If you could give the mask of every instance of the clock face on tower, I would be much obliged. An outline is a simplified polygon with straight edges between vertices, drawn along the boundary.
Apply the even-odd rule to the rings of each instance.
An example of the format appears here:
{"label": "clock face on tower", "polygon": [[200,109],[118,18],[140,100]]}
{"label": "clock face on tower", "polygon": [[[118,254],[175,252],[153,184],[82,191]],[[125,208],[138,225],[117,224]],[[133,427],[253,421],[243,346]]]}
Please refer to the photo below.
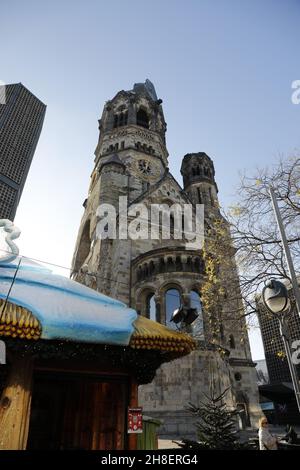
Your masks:
{"label": "clock face on tower", "polygon": [[152,170],[152,166],[151,162],[150,162],[146,160],[142,159],[138,161],[138,167],[140,172],[145,175],[151,175]]}
{"label": "clock face on tower", "polygon": [[151,159],[143,158],[134,161],[132,165],[132,169],[134,174],[139,177],[147,181],[155,180],[155,179],[159,178],[160,174],[160,163],[156,162]]}

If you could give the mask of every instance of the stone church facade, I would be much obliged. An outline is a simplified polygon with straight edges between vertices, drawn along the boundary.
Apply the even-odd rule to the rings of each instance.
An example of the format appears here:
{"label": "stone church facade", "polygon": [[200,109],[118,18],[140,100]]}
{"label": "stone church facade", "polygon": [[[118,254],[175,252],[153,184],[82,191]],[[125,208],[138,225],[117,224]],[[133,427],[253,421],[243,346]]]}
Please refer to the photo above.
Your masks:
{"label": "stone church facade", "polygon": [[169,207],[175,204],[204,205],[205,224],[209,224],[210,218],[219,211],[213,161],[203,152],[188,154],[183,158],[181,169],[183,180],[183,187],[177,182],[168,169],[168,153],[165,140],[166,128],[161,99],[157,98],[154,87],[150,81],[140,84],[135,84],[132,90],[118,92],[114,98],[106,102],[99,124],[99,139],[95,152],[95,163],[87,198],[84,202],[84,212],[78,234],[72,265],[72,277],[77,280],[136,309],[138,313],[173,328],[176,326],[171,321],[173,311],[181,306],[197,308],[199,316],[188,331],[196,337],[198,348],[188,356],[164,365],[159,369],[153,382],[140,388],[139,401],[145,413],[164,421],[159,434],[171,437],[192,436],[194,432],[192,420],[185,408],[188,402],[196,404],[213,384],[223,390],[228,387],[227,399],[229,406],[237,406],[241,411],[240,426],[256,426],[260,413],[255,368],[251,356],[248,339],[241,341],[245,324],[242,322],[233,332],[230,325],[222,325],[222,337],[219,342],[227,353],[223,357],[210,342],[209,324],[201,303],[201,287],[204,265],[199,248],[190,246],[185,237],[176,240],[171,214],[171,236],[164,240],[160,231],[156,239],[109,238],[99,237],[99,204],[109,204],[115,208],[118,225],[122,216],[119,212],[119,196],[128,201],[129,210],[126,222],[131,222],[130,209],[142,204],[150,209],[152,204],[163,204]]}

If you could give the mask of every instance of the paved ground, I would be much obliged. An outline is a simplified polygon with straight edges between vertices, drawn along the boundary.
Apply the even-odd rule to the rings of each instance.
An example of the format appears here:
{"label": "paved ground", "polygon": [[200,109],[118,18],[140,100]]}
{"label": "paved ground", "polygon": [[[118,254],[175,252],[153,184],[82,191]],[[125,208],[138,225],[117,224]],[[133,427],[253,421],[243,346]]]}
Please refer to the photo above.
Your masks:
{"label": "paved ground", "polygon": [[179,446],[171,440],[165,439],[158,439],[158,449],[166,449],[179,448]]}
{"label": "paved ground", "polygon": [[[158,449],[166,449],[179,448],[179,446],[170,439],[165,439],[159,438],[158,441]],[[241,441],[246,441],[250,438],[254,438],[258,437],[258,434],[256,429],[248,429],[250,430],[241,431],[240,434]],[[275,435],[279,437],[283,437],[286,433],[286,427],[284,426],[274,426],[270,425],[270,432]],[[300,436],[300,428],[299,426],[295,426],[294,428],[299,438]],[[175,442],[176,440],[180,441],[180,437],[179,439],[174,438]]]}

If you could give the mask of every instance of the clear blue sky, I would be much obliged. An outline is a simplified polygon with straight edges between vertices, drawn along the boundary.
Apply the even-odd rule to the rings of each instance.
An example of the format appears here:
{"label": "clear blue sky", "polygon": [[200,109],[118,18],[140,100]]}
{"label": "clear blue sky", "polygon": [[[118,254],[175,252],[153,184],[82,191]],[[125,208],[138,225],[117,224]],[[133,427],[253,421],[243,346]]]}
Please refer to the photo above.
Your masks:
{"label": "clear blue sky", "polygon": [[[162,98],[168,129],[169,166],[175,177],[181,182],[180,167],[182,157],[189,152],[204,151],[214,159],[221,203],[226,206],[232,202],[240,171],[254,171],[256,167],[270,164],[280,152],[287,154],[300,145],[300,107],[291,103],[291,82],[300,78],[299,46],[300,42],[300,2],[296,0],[187,0],[183,1],[171,0],[110,0],[60,1],[2,0],[0,7],[0,34],[1,66],[0,79],[6,83],[21,82],[47,104],[47,113],[42,133],[15,221],[23,231],[19,244],[23,254],[66,266],[70,264],[93,164],[93,154],[98,137],[97,120],[100,116],[104,102],[121,89],[130,89],[134,83],[149,78],[154,82],[158,96]],[[262,358],[262,350],[256,332],[250,335],[254,359]]]}

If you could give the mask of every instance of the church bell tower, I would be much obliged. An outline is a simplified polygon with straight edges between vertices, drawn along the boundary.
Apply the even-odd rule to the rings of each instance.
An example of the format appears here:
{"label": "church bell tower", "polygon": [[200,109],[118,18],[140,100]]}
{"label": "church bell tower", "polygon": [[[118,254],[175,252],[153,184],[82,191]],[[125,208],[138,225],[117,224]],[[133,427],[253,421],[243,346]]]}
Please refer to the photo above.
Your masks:
{"label": "church bell tower", "polygon": [[207,154],[203,152],[194,153],[186,154],[183,159],[181,169],[181,173],[183,177],[184,189],[189,195],[194,204],[204,204],[205,209],[209,211],[218,208],[218,195],[217,197],[218,189],[215,180],[215,172],[213,162]]}
{"label": "church bell tower", "polygon": [[162,106],[162,100],[158,99],[153,85],[148,79],[143,83],[135,84],[132,90],[118,92],[116,96],[105,104],[99,124],[99,139],[95,154],[95,168],[99,175],[105,166],[117,161],[124,166],[124,174],[130,177],[128,183],[128,194],[129,202],[145,191],[149,186],[160,179],[168,166],[168,155],[165,138],[166,126]]}
{"label": "church bell tower", "polygon": [[[109,295],[117,295],[117,291],[112,288],[109,279],[108,265],[112,271],[114,260],[107,259],[112,242],[105,240],[100,240],[96,233],[98,220],[97,215],[97,209],[100,203],[110,204],[115,207],[117,214],[120,196],[126,196],[129,205],[144,194],[168,172],[168,152],[166,146],[166,124],[163,113],[162,100],[158,98],[153,84],[148,79],[143,83],[136,83],[130,91],[120,91],[110,100],[106,102],[99,123],[99,137],[95,153],[94,168],[91,175],[88,197],[84,202],[84,212],[81,223],[72,262],[73,278]],[[94,272],[97,265],[98,282],[91,276],[83,276],[83,271]],[[124,240],[119,250],[129,250],[128,241]],[[124,292],[120,299],[126,301],[129,294]],[[107,265],[103,266],[103,256],[106,256]],[[99,268],[103,277],[103,282],[98,281],[100,277]]]}

